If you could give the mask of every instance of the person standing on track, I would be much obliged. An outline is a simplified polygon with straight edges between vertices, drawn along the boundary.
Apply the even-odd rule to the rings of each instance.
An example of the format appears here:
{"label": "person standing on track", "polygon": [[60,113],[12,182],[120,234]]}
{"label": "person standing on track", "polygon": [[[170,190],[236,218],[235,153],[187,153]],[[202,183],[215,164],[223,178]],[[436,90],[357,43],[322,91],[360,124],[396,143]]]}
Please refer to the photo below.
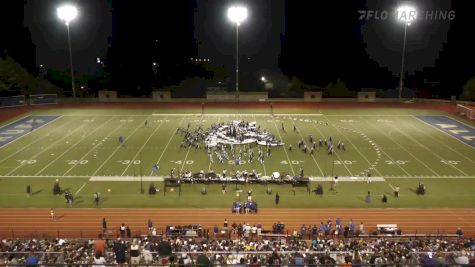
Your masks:
{"label": "person standing on track", "polygon": [[361,222],[359,228],[359,234],[365,234],[364,228],[364,224],[365,223]]}
{"label": "person standing on track", "polygon": [[53,208],[51,208],[50,211],[50,216],[52,220],[52,221],[56,221],[56,219],[55,212]]}
{"label": "person standing on track", "polygon": [[107,234],[107,222],[105,218],[103,218],[102,221],[102,232],[103,234]]}

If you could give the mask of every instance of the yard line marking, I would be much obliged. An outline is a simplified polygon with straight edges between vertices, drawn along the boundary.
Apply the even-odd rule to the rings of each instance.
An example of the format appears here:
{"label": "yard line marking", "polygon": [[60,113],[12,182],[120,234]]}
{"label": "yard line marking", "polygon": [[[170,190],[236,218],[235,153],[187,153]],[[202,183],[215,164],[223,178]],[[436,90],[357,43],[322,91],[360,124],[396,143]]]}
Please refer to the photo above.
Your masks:
{"label": "yard line marking", "polygon": [[53,175],[46,175],[48,176],[42,175],[37,176],[27,175],[0,175],[0,178],[50,178],[54,177],[69,178],[88,178],[92,177],[88,175],[86,176],[71,176]]}
{"label": "yard line marking", "polygon": [[[321,136],[325,136],[321,130],[317,127],[316,126],[314,123],[311,123],[314,128],[318,131]],[[347,164],[343,164],[344,167],[348,172],[350,176],[354,176],[347,166],[345,165]],[[335,152],[337,151],[334,151],[334,153],[340,161],[343,161],[339,155],[340,154]],[[332,162],[333,160],[333,155],[332,157]],[[333,161],[332,163],[334,163]],[[326,167],[325,168],[326,170]]]}
{"label": "yard line marking", "polygon": [[[430,152],[430,153],[434,155],[441,160],[443,160],[442,156],[441,158],[437,153],[435,153],[430,149],[426,146],[421,143],[416,139],[411,136],[408,135],[402,131],[401,132],[398,128],[394,128],[396,129],[396,131],[400,132],[405,136],[412,140],[418,144],[426,150]],[[464,175],[468,175],[468,174],[464,172],[455,166],[453,165],[448,165],[450,166],[462,173]]]}
{"label": "yard line marking", "polygon": [[332,116],[336,117],[340,116],[344,117],[353,116],[359,116],[376,117],[401,117],[412,116],[414,115],[399,114],[401,115],[393,114],[358,114],[360,115],[352,114],[326,114],[323,116]]}
{"label": "yard line marking", "polygon": [[391,177],[392,178],[403,178],[401,179],[410,178],[428,178],[432,179],[436,178],[443,179],[453,179],[451,178],[458,179],[463,179],[467,178],[471,179],[475,178],[475,176],[471,175],[464,176],[458,175],[450,176],[450,178],[448,178],[448,175],[440,176],[423,175],[421,176],[415,175],[417,176],[396,176],[398,175]]}
{"label": "yard line marking", "polygon": [[[212,171],[211,170],[211,166],[212,164],[211,159],[208,167],[208,172]],[[217,124],[219,124],[219,122],[221,118],[222,117],[218,117]],[[211,157],[213,157],[213,152],[211,148]]]}
{"label": "yard line marking", "polygon": [[[46,139],[50,136],[45,135],[41,135],[39,136],[41,137],[36,140],[23,146],[21,149],[17,150],[13,153],[6,157],[1,160],[0,159],[0,163],[2,163],[8,159],[19,153],[28,148],[32,145],[44,140],[45,139]],[[53,130],[52,132],[55,132],[69,124],[70,122],[74,122],[74,120],[70,120],[72,121],[67,121],[65,124],[58,127]],[[64,116],[61,116],[56,119],[50,122],[52,122]],[[28,135],[29,134],[25,134],[24,136]],[[42,128],[44,126],[43,124]]]}
{"label": "yard line marking", "polygon": [[[120,144],[119,144],[115,149],[109,156],[96,170],[92,175],[93,176],[95,176],[100,169],[115,155],[115,153],[124,145]],[[141,121],[132,133],[125,138],[124,143],[139,129],[142,127]]]}
{"label": "yard line marking", "polygon": [[[282,146],[283,149],[285,153],[288,160],[289,165],[290,165],[293,175],[295,176],[295,172],[292,165],[293,165],[291,160],[290,159],[290,158],[285,147],[286,146]],[[279,136],[281,141],[283,141],[283,139],[277,126],[277,125],[273,116],[271,116],[271,118],[273,122],[277,132]]]}
{"label": "yard line marking", "polygon": [[[180,169],[180,173],[181,173],[184,167],[187,160],[187,158],[189,154],[191,148],[191,144],[188,148],[187,152],[185,156],[185,160],[184,158],[182,165]],[[198,126],[200,126],[203,120],[203,116],[202,115],[198,124]]]}
{"label": "yard line marking", "polygon": [[[49,145],[44,149],[30,157],[29,156],[30,161],[32,159],[38,158],[37,157],[45,152],[58,143],[69,137],[82,128],[84,125],[80,127],[79,127],[72,131],[68,134],[59,139],[55,141]],[[25,166],[28,164],[21,164],[15,168],[6,174],[6,175],[10,175],[11,174],[23,166]]]}
{"label": "yard line marking", "polygon": [[[133,163],[134,161],[141,152],[145,146],[156,132],[164,123],[164,121],[163,119],[157,127],[156,127],[152,133],[148,138],[143,144],[134,156],[130,162],[124,170],[120,176],[123,176],[129,168]],[[167,118],[166,116],[165,118]]]}
{"label": "yard line marking", "polygon": [[[441,132],[457,140],[461,143],[473,149],[473,147],[457,138],[444,131],[441,131],[436,127],[422,120],[421,120],[414,116],[411,116],[415,119],[420,122],[422,122],[427,125],[437,130],[437,132]],[[441,141],[429,135],[428,136],[435,140],[439,143],[447,147],[451,150],[464,157],[470,161],[474,163],[475,163],[475,161],[467,157],[461,153],[456,150],[452,149],[452,148]],[[423,130],[422,133],[426,134],[427,135]],[[417,129],[417,127],[413,127],[416,129]]]}
{"label": "yard line marking", "polygon": [[[339,128],[337,127],[332,123],[324,116],[324,119],[342,135],[355,149],[369,165],[370,167],[373,165],[366,157],[358,148],[358,147],[354,145],[351,141],[345,134],[341,132]],[[375,167],[374,166],[373,169],[374,170],[381,176],[382,176],[382,173]]]}
{"label": "yard line marking", "polygon": [[[315,158],[313,154],[310,154],[310,155],[315,163],[322,176],[324,176],[324,174],[318,163]],[[302,140],[303,140],[306,146],[307,142],[306,140],[302,135],[299,129],[298,131],[297,131]],[[294,122],[292,121],[291,121],[293,126],[295,126]],[[310,147],[312,146],[307,146]]]}
{"label": "yard line marking", "polygon": [[[67,149],[53,160],[52,160],[40,170],[39,171],[35,173],[35,175],[39,175],[41,173],[59,159],[68,152],[75,147],[84,140],[88,137],[89,137],[100,128],[102,127],[108,122],[114,118],[110,118],[110,119],[102,123],[101,124],[101,125],[97,127],[87,135],[83,137],[80,138],[78,142],[77,142],[73,145],[69,146],[69,148]],[[86,125],[85,123],[83,126]],[[80,127],[83,128],[85,127]]]}
{"label": "yard line marking", "polygon": [[[94,146],[78,160],[80,161],[82,160],[92,152],[99,146],[102,144],[99,142]],[[104,138],[108,138],[120,128],[126,124],[119,124],[118,128],[117,126],[113,131],[109,131],[111,132]],[[74,163],[63,175],[63,176],[67,175],[69,172],[77,166],[79,165],[75,164]],[[112,116],[111,120],[113,118]]]}
{"label": "yard line marking", "polygon": [[[158,165],[162,158],[170,143],[173,138],[176,134],[177,133],[176,130],[172,132],[172,134],[169,139],[168,142],[165,147],[162,151],[162,152],[156,163]],[[180,121],[177,127],[178,128],[181,124],[185,118],[185,116],[183,116],[183,117]],[[151,171],[149,176],[152,176],[153,172],[154,171]]]}
{"label": "yard line marking", "polygon": [[[383,150],[381,146],[378,146],[380,151],[386,155],[391,161],[395,162],[389,154],[388,154]],[[410,176],[411,174],[406,171],[400,164],[396,164],[406,175]],[[375,128],[371,122],[367,123],[377,131],[383,134],[383,136],[385,136],[384,132],[380,131],[377,126]],[[390,186],[394,191],[394,189],[391,184]],[[359,128],[357,129],[361,132],[362,132]],[[367,136],[366,133],[365,135]]]}
{"label": "yard line marking", "polygon": [[[384,176],[386,180],[387,179],[412,179],[416,178],[427,179],[475,179],[475,176],[471,175],[465,176],[413,176],[415,175],[407,176],[399,176],[395,175],[397,176]],[[90,179],[92,176],[88,175],[41,175],[37,176],[29,175],[0,175],[0,178],[44,178],[46,179],[59,177],[60,178],[86,178]],[[113,177],[111,176],[93,176],[95,177]],[[147,176],[145,177],[149,177],[151,176]]]}
{"label": "yard line marking", "polygon": [[[264,172],[264,176],[268,176],[267,175],[265,164],[265,160],[263,163],[264,164],[261,164],[263,168]],[[257,124],[257,119],[253,114],[253,117]]]}
{"label": "yard line marking", "polygon": [[[135,117],[154,116],[198,116],[232,116],[237,114],[233,113],[210,113],[206,114],[196,113],[154,113],[152,114],[89,114],[92,116],[131,116]],[[406,117],[414,115],[399,114],[401,115],[393,114],[361,114],[357,115],[353,114],[325,114],[319,110],[317,111],[321,113],[274,113],[274,116],[329,116],[333,117],[333,116],[337,117],[342,116],[342,117],[349,116],[357,116],[380,117]],[[237,115],[247,116],[257,116],[266,117],[270,115],[267,113],[242,113]],[[77,116],[87,116],[83,114],[66,114],[65,116],[70,116],[68,117]]]}
{"label": "yard line marking", "polygon": [[394,143],[401,148],[413,158],[420,163],[426,168],[434,174],[438,176],[440,176],[440,174],[435,171],[430,167],[413,154],[403,146],[397,142],[395,138],[391,138],[391,131],[390,131],[388,136],[387,134],[383,132],[383,134],[386,138],[390,140]]}
{"label": "yard line marking", "polygon": [[86,185],[87,183],[86,181],[75,193],[74,195],[76,196]]}

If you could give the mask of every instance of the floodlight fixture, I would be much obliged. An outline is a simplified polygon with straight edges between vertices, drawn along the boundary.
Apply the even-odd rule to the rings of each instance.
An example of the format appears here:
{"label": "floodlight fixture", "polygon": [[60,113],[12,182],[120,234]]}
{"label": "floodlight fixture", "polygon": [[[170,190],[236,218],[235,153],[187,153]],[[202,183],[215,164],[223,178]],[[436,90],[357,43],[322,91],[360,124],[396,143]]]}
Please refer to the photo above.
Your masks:
{"label": "floodlight fixture", "polygon": [[67,25],[78,16],[78,11],[76,7],[70,4],[66,4],[57,8],[57,12],[58,18],[64,21],[66,25]]}
{"label": "floodlight fixture", "polygon": [[398,7],[396,13],[397,19],[398,21],[406,23],[408,26],[416,19],[417,15],[417,10],[412,6],[407,5],[403,5],[403,6]]}
{"label": "floodlight fixture", "polygon": [[239,26],[241,22],[242,22],[246,19],[248,15],[247,8],[243,6],[233,6],[228,9],[227,15],[230,20],[231,21]]}

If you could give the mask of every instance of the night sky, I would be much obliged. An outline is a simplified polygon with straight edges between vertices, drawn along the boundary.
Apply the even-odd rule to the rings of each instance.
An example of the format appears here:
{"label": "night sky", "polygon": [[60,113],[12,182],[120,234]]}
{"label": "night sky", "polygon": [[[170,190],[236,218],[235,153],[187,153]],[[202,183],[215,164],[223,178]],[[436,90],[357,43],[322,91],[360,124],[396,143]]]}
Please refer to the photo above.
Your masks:
{"label": "night sky", "polygon": [[[354,0],[316,1],[294,0],[199,0],[153,1],[76,0],[71,2],[78,6],[80,15],[71,25],[74,64],[77,75],[97,73],[102,66],[96,63],[96,57],[106,59],[106,69],[111,72],[111,88],[119,90],[153,88],[178,84],[185,78],[194,76],[207,77],[202,68],[191,62],[190,58],[209,58],[213,65],[224,67],[228,76],[226,83],[233,84],[235,53],[235,27],[226,17],[227,7],[237,2],[249,8],[249,17],[240,27],[240,59],[244,82],[249,87],[259,87],[259,82],[254,80],[262,74],[270,73],[276,77],[297,77],[307,83],[321,87],[337,79],[343,79],[351,89],[370,88],[396,88],[400,70],[404,25],[393,20],[359,20],[358,10],[394,10],[400,3],[411,3],[420,10],[455,10],[455,20],[418,20],[407,28],[407,36],[405,69],[407,77],[406,85],[419,88],[426,86],[425,80],[438,82],[435,94],[457,93],[468,79],[475,75],[475,44],[472,37],[475,19],[471,13],[475,1],[453,0],[402,1]],[[65,26],[56,18],[56,7],[65,2],[61,0],[27,0],[24,5],[20,1],[8,0],[0,2],[2,9],[12,11],[2,21],[1,30],[12,33],[12,37],[1,44],[25,66],[37,66],[41,64],[53,69],[69,69],[66,30]],[[152,73],[151,62],[159,62],[159,73]]]}
{"label": "night sky", "polygon": [[[96,62],[96,57],[105,57],[109,46],[108,39],[112,32],[112,15],[110,3],[106,1],[88,0],[74,1],[79,10],[79,15],[77,19],[70,24],[74,66],[79,73],[93,73],[99,67]],[[26,1],[24,12],[24,25],[30,29],[32,41],[36,46],[36,63],[55,68],[69,68],[67,38],[67,33],[65,25],[58,20],[56,13],[56,8],[64,2],[63,0],[35,0],[31,1]]]}

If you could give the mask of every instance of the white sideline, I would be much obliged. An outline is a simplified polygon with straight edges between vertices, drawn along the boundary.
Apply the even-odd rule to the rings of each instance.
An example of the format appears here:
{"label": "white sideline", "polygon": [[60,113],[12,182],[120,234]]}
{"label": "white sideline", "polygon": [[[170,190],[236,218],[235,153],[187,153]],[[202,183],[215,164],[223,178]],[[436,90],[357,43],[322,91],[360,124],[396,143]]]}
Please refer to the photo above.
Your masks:
{"label": "white sideline", "polygon": [[[339,175],[338,180],[340,182],[368,182],[368,177],[364,177],[352,176],[340,177]],[[311,181],[320,182],[329,182],[333,181],[334,178],[332,177],[309,177],[310,182]],[[382,182],[387,181],[383,178],[385,177],[371,177],[371,182]]]}
{"label": "white sideline", "polygon": [[90,177],[89,181],[119,181],[123,182],[128,181],[155,181],[164,181],[164,176],[147,176],[140,178],[142,177],[134,176],[93,176],[91,177]]}
{"label": "white sideline", "polygon": [[[261,116],[265,117],[267,116],[271,116],[271,114],[261,113],[255,113],[257,114],[249,113],[245,113],[241,114],[237,113],[213,113],[205,114],[195,113],[191,113],[185,114],[187,113],[180,114],[174,113],[176,114],[168,114],[162,113],[164,114],[157,114],[155,113],[151,115],[154,116],[203,116],[232,116],[236,117],[243,116]],[[323,114],[274,114],[274,116],[323,116]]]}
{"label": "white sideline", "polygon": [[[67,179],[76,178],[89,178],[90,181],[126,181],[123,179],[130,179],[129,176],[106,176],[74,175],[40,175],[36,176],[28,175],[0,175],[0,178],[63,178]],[[383,177],[386,179],[440,179],[475,179],[475,176],[456,176],[452,175],[438,176],[416,176],[418,175],[410,176],[392,176],[391,175]],[[163,179],[164,176],[143,176],[143,181],[146,181],[146,179]],[[309,177],[310,180],[313,181],[312,179],[332,179],[332,177]],[[140,181],[140,177],[135,177],[131,176],[135,179],[132,181]],[[353,178],[366,179],[366,177],[361,177],[355,176],[349,178]],[[378,177],[371,177],[373,182]],[[339,181],[342,177],[339,177]]]}

